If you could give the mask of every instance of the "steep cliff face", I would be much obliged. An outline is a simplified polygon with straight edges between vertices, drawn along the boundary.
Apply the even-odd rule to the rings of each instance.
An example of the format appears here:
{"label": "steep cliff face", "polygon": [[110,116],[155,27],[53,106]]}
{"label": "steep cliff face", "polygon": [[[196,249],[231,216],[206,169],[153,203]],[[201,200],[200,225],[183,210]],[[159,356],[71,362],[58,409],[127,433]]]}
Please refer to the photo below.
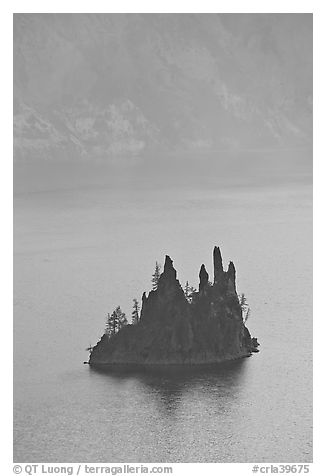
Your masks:
{"label": "steep cliff face", "polygon": [[127,325],[110,338],[105,333],[90,354],[89,365],[126,364],[205,364],[222,362],[251,355],[252,351],[257,351],[257,340],[251,336],[243,321],[242,311],[236,291],[234,266],[231,261],[226,273],[223,269],[220,249],[215,247],[213,255],[214,263],[214,282],[210,284],[208,274],[204,265],[201,266],[199,276],[199,291],[194,293],[191,299],[187,298],[178,280],[170,257],[166,256],[164,270],[159,279],[157,289],[149,293],[148,297],[143,293],[141,316],[138,325]]}
{"label": "steep cliff face", "polygon": [[216,14],[25,14],[15,13],[14,18],[14,152],[16,160],[88,158],[112,161],[160,152],[205,154],[210,152],[216,156],[216,150],[237,150],[267,147],[295,147],[311,144],[312,116],[312,15],[255,14],[251,15]]}

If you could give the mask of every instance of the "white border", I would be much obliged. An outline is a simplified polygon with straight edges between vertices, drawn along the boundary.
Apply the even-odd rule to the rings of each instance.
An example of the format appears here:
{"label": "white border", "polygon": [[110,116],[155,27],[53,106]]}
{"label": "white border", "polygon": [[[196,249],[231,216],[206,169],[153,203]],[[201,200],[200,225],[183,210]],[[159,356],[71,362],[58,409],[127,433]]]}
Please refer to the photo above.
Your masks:
{"label": "white border", "polygon": [[[1,8],[1,84],[1,136],[2,148],[0,183],[1,231],[1,279],[0,283],[1,297],[2,331],[1,420],[2,424],[0,469],[6,467],[2,474],[12,474],[12,296],[12,211],[12,31],[12,12],[19,12],[149,12],[227,12],[231,13],[278,12],[285,13],[314,12],[314,99],[314,131],[314,418],[314,474],[325,474],[322,465],[324,458],[325,407],[324,402],[325,376],[323,348],[326,333],[325,324],[326,317],[323,284],[323,269],[326,265],[325,260],[325,194],[326,171],[325,136],[326,114],[325,92],[326,86],[325,67],[326,55],[325,50],[326,42],[325,1],[295,1],[289,0],[277,1],[220,1],[180,2],[168,0],[164,1],[110,1],[94,0],[90,2],[80,1],[37,1],[28,1],[3,2]],[[232,466],[232,474],[246,474],[245,467],[250,471],[250,465],[235,464],[219,466],[218,471],[223,470],[223,474],[229,474]],[[173,474],[185,474],[189,472],[190,465],[181,465],[180,469]],[[202,465],[191,465],[193,470],[204,471]],[[210,465],[206,465],[207,474],[211,473]]]}
{"label": "white border", "polygon": [[153,13],[176,13],[180,12],[185,13],[209,13],[213,12],[222,13],[259,13],[263,12],[270,13],[288,13],[311,12],[315,9],[314,5],[320,2],[297,0],[299,1],[287,0],[277,0],[273,1],[259,0],[242,0],[244,1],[224,0],[215,1],[209,0],[191,1],[173,0],[139,0],[135,1],[129,0],[110,1],[104,0],[81,1],[73,0],[62,0],[52,1],[31,0],[27,2],[22,0],[9,2],[11,12],[64,12],[83,13],[87,12],[98,13],[106,13],[104,12],[117,13],[121,12],[130,13],[148,12]]}

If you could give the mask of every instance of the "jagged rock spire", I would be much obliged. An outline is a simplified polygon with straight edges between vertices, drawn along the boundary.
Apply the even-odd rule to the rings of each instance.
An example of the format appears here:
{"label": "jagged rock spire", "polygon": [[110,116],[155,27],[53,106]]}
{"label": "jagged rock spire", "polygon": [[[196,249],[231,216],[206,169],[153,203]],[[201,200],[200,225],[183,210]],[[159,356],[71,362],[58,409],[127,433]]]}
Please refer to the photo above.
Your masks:
{"label": "jagged rock spire", "polygon": [[213,251],[213,255],[214,275],[214,283],[216,283],[219,279],[220,277],[223,273],[223,266],[221,252],[220,253],[220,248],[215,246]]}
{"label": "jagged rock spire", "polygon": [[165,273],[169,268],[173,268],[173,261],[167,254],[165,257],[164,270]]}
{"label": "jagged rock spire", "polygon": [[235,267],[232,261],[230,261],[229,264],[227,272],[228,279],[232,286],[235,292],[236,292],[236,272]]}
{"label": "jagged rock spire", "polygon": [[177,278],[177,272],[173,266],[173,262],[171,258],[167,254],[165,257],[164,269],[159,279],[157,289],[159,295],[165,295],[169,294],[171,296],[176,293],[178,293],[184,297],[184,294],[180,284]]}
{"label": "jagged rock spire", "polygon": [[173,266],[173,262],[171,258],[167,255],[165,256],[165,260],[163,274],[167,277],[176,279],[176,271]]}
{"label": "jagged rock spire", "polygon": [[200,279],[199,286],[199,291],[200,291],[206,287],[208,283],[209,276],[207,272],[204,264],[202,264],[200,269],[199,276],[199,281]]}

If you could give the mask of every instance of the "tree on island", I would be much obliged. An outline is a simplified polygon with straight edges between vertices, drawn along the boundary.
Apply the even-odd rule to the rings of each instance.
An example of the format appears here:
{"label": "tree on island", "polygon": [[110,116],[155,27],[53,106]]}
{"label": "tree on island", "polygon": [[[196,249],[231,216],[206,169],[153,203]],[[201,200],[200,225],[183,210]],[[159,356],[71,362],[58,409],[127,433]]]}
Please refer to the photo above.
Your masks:
{"label": "tree on island", "polygon": [[242,314],[244,323],[246,323],[246,322],[250,316],[250,308],[248,304],[247,299],[244,293],[243,292],[240,296],[239,294],[239,300],[240,306],[242,310]]}
{"label": "tree on island", "polygon": [[195,287],[191,286],[190,285],[189,292],[188,301],[191,302],[192,302],[194,294],[198,291],[197,290]]}
{"label": "tree on island", "polygon": [[196,289],[192,286],[190,286],[188,280],[187,280],[184,288],[184,292],[185,296],[189,303],[193,301],[192,300],[193,296],[196,291]]}
{"label": "tree on island", "polygon": [[113,311],[112,315],[108,314],[106,324],[105,332],[108,336],[109,338],[113,335],[119,332],[122,327],[128,324],[128,322],[125,313],[123,313],[120,306],[119,306]]}
{"label": "tree on island", "polygon": [[190,286],[188,281],[187,279],[184,289],[184,293],[186,298],[188,299],[189,295]]}
{"label": "tree on island", "polygon": [[90,344],[89,345],[85,350],[89,352],[91,355],[91,351],[92,352],[94,347]]}
{"label": "tree on island", "polygon": [[139,313],[140,309],[139,303],[137,299],[135,297],[133,300],[132,323],[133,325],[138,324],[140,317]]}
{"label": "tree on island", "polygon": [[158,284],[159,279],[161,274],[161,265],[156,261],[155,265],[155,269],[153,274],[152,275],[152,286],[153,290],[157,290]]}

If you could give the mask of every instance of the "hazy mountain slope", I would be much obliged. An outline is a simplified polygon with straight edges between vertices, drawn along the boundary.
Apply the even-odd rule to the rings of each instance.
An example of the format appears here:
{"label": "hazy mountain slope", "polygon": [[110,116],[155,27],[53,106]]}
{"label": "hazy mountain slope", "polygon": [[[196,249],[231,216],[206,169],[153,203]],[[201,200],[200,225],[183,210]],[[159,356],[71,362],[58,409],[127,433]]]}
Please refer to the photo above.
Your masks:
{"label": "hazy mountain slope", "polygon": [[150,151],[204,151],[265,146],[269,147],[305,145],[311,143],[312,73],[312,16],[299,14],[237,15],[145,14],[141,15],[99,14],[15,14],[14,21],[14,122],[15,152],[17,158],[42,157],[76,157],[110,159],[142,155]]}

